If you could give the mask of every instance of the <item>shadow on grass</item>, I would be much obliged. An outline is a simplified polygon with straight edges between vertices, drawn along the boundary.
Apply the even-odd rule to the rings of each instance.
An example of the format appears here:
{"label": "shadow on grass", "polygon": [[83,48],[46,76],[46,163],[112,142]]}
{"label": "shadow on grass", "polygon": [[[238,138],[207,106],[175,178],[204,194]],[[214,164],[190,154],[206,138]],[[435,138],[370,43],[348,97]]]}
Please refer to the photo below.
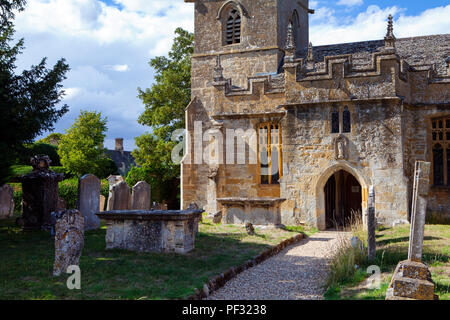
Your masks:
{"label": "shadow on grass", "polygon": [[[404,237],[394,238],[390,239],[382,240],[377,241],[376,245],[382,246],[395,243],[405,242],[409,242],[409,235],[408,237]],[[443,240],[443,238],[429,236],[425,236],[424,239],[425,241],[438,240]]]}
{"label": "shadow on grass", "polygon": [[192,294],[195,288],[199,288],[208,280],[233,266],[239,266],[273,245],[257,237],[242,241],[248,235],[241,233],[229,233],[199,232],[196,239],[195,250],[185,255],[176,254],[138,253],[121,250],[105,250],[105,229],[85,232],[85,244],[80,261],[81,277],[81,290],[68,290],[66,286],[67,274],[55,279],[52,275],[54,256],[54,243],[48,233],[39,231],[31,232],[24,232],[14,224],[14,219],[0,221],[0,288],[0,299],[166,299],[177,299],[184,298]]}

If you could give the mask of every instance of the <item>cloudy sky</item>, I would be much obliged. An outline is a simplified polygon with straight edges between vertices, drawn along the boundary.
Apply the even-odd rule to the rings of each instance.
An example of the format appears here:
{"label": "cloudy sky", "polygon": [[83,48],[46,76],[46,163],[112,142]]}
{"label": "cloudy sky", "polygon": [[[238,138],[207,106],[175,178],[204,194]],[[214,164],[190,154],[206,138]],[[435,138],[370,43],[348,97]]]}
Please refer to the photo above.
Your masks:
{"label": "cloudy sky", "polygon": [[[97,110],[108,118],[108,131],[105,146],[113,149],[115,137],[124,137],[125,150],[134,149],[134,138],[150,129],[137,124],[137,118],[145,108],[137,97],[137,87],[147,88],[152,85],[154,73],[147,63],[156,55],[166,55],[170,48],[176,27],[182,27],[193,32],[193,4],[177,0],[28,0],[27,9],[16,17],[16,38],[24,37],[26,48],[17,63],[19,70],[38,63],[42,57],[48,57],[49,65],[53,65],[59,58],[64,57],[72,68],[64,84],[66,95],[64,101],[71,109],[56,125],[55,132],[62,132],[70,126],[81,110]],[[386,30],[386,20],[389,13],[394,14],[395,34],[399,37],[448,33],[450,29],[450,5],[448,0],[429,0],[425,1],[411,0],[342,0],[334,1],[310,1],[310,7],[316,10],[310,21],[310,40],[316,45],[379,39],[384,37]]]}

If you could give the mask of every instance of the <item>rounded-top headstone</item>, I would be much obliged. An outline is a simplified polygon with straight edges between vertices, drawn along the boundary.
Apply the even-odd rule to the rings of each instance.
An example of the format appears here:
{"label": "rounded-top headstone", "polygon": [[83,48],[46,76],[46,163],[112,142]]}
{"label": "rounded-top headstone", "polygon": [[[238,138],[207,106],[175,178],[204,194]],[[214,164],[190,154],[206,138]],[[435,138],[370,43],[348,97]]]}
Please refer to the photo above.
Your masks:
{"label": "rounded-top headstone", "polygon": [[131,209],[134,210],[150,210],[151,208],[151,188],[150,186],[147,182],[143,181],[139,181],[132,189],[132,194]]}

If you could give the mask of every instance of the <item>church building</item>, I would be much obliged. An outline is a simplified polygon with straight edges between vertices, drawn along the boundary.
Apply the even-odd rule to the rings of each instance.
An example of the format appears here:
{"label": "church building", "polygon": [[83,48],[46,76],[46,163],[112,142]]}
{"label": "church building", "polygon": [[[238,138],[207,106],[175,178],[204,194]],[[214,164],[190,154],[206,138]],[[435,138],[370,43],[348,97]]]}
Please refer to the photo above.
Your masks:
{"label": "church building", "polygon": [[419,160],[431,162],[430,191],[428,199],[428,219],[450,221],[450,34],[396,39],[392,16],[388,18],[385,38],[380,40],[320,46],[313,46],[309,39],[309,15],[314,14],[307,0],[184,0],[195,5],[195,47],[192,59],[192,99],[186,110],[187,148],[181,166],[181,206],[186,209],[193,201],[210,214],[222,213],[222,223],[239,223],[251,222],[258,225],[306,223],[321,230],[346,225],[359,218],[366,223],[368,196],[373,192],[375,199],[375,210],[378,223],[388,225],[399,219],[408,220],[410,212],[415,162]]}

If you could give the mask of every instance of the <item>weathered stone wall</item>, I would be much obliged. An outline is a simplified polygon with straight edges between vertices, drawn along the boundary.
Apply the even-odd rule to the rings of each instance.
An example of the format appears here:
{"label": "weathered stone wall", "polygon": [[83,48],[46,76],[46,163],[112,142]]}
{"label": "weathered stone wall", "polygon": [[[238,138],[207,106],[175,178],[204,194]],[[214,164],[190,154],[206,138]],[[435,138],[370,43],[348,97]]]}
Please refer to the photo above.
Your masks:
{"label": "weathered stone wall", "polygon": [[[325,222],[324,185],[334,172],[345,170],[358,180],[362,188],[362,211],[366,214],[368,187],[375,186],[375,205],[378,222],[388,224],[397,219],[406,219],[409,211],[414,164],[416,160],[432,161],[429,132],[430,116],[449,114],[450,82],[446,61],[449,35],[396,39],[397,49],[386,49],[384,40],[315,47],[310,53],[314,61],[308,60],[304,51],[308,43],[308,1],[270,0],[239,0],[248,16],[243,16],[242,29],[242,40],[240,44],[222,45],[222,21],[217,20],[217,14],[225,1],[184,1],[195,2],[195,52],[192,62],[192,101],[186,112],[186,123],[190,139],[188,153],[182,165],[182,207],[186,208],[191,202],[196,202],[212,215],[222,208],[217,198],[285,198],[281,205],[281,223],[289,224],[305,221],[323,229]],[[195,121],[202,121],[203,131],[214,128],[225,135],[227,129],[257,129],[258,124],[269,121],[281,123],[282,133],[283,176],[279,185],[260,185],[258,164],[222,164],[215,166],[194,163],[193,138]],[[340,135],[331,133],[331,110],[336,107],[341,110],[347,105],[351,113],[352,131],[341,135],[349,142],[345,159],[336,160],[336,140]],[[298,12],[300,33],[294,30],[297,58],[283,64],[284,73],[279,73],[286,43],[288,22],[294,9]],[[430,188],[429,214],[447,215],[450,207],[449,188]],[[224,141],[222,146],[223,160],[227,158]],[[201,143],[205,149],[209,141]]]}
{"label": "weathered stone wall", "polygon": [[[386,104],[378,102],[366,103],[346,103],[352,115],[352,128],[351,133],[343,133],[349,139],[348,160],[337,160],[333,142],[339,134],[331,134],[331,113],[334,108],[345,104],[337,103],[333,105],[321,104],[313,106],[303,105],[290,109],[286,118],[282,125],[283,129],[283,142],[284,176],[282,180],[281,198],[290,199],[282,205],[282,218],[285,223],[292,223],[297,209],[302,220],[323,228],[324,218],[324,199],[323,188],[330,177],[335,171],[344,170],[354,175],[361,185],[364,195],[371,184],[375,186],[376,199],[375,203],[378,221],[382,223],[388,223],[400,217],[406,218],[407,212],[407,182],[403,174],[400,105],[396,104]],[[367,200],[363,198],[363,210]]]}
{"label": "weathered stone wall", "polygon": [[[436,106],[431,105],[418,108],[413,106],[405,106],[404,117],[405,121],[404,130],[405,141],[404,145],[405,149],[405,174],[408,178],[410,191],[412,189],[412,185],[414,170],[414,165],[415,161],[427,161],[433,163],[431,128],[431,122],[433,118],[450,115],[450,106],[446,105]],[[450,219],[450,188],[447,186],[431,186],[429,193],[428,203],[427,218],[436,221],[449,223]],[[429,180],[432,182],[432,176]]]}

